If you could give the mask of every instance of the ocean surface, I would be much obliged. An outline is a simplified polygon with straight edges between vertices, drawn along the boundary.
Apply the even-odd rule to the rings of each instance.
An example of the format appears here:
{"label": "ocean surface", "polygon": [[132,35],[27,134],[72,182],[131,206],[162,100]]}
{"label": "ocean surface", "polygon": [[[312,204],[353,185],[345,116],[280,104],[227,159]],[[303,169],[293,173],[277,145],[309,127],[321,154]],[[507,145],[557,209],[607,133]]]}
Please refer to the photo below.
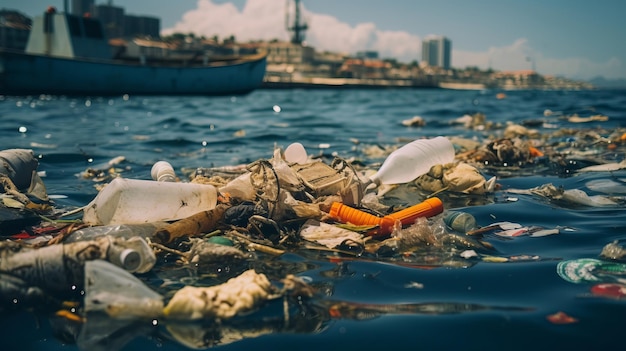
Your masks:
{"label": "ocean surface", "polygon": [[[491,253],[463,259],[435,254],[427,261],[390,262],[369,257],[339,259],[330,253],[298,251],[256,264],[256,269],[297,274],[322,290],[304,310],[286,322],[282,320],[282,301],[228,325],[229,338],[224,338],[211,348],[227,350],[273,349],[316,350],[320,349],[349,350],[420,349],[429,350],[622,349],[626,343],[623,336],[626,313],[626,300],[598,295],[592,288],[603,283],[624,283],[626,275],[620,268],[606,272],[592,271],[593,278],[576,283],[565,279],[557,271],[559,263],[586,258],[598,259],[605,244],[626,241],[626,170],[577,173],[577,167],[624,161],[625,141],[612,148],[592,138],[605,138],[626,127],[626,92],[614,90],[580,91],[514,91],[498,98],[496,91],[400,90],[258,90],[246,96],[227,97],[131,96],[108,97],[0,96],[0,149],[31,148],[39,158],[44,182],[58,209],[84,206],[98,194],[94,180],[80,177],[80,173],[122,155],[126,159],[118,165],[124,178],[150,179],[150,167],[158,160],[170,161],[181,177],[187,170],[248,164],[259,159],[270,159],[275,147],[284,148],[295,141],[303,144],[309,153],[329,163],[334,156],[358,161],[361,165],[374,167],[385,159],[368,157],[363,151],[370,146],[398,146],[417,138],[441,136],[466,138],[478,141],[501,136],[506,123],[522,123],[546,136],[562,130],[588,131],[587,136],[571,133],[558,138],[559,148],[569,161],[561,167],[543,163],[526,167],[485,168],[485,176],[497,176],[498,189],[492,194],[480,196],[441,195],[446,210],[459,210],[472,214],[481,228],[501,221],[557,230],[553,235],[504,237],[489,231],[480,238],[494,247]],[[69,331],[60,330],[57,319],[20,310],[0,317],[0,347],[4,350],[77,350]],[[169,335],[164,326],[131,325],[111,331],[112,350],[185,350],[190,348]],[[508,191],[512,189],[529,189],[550,183],[567,190],[576,189],[615,200],[615,206],[590,206]],[[452,123],[457,117],[481,113],[496,126],[481,131]],[[195,332],[201,341],[224,331],[213,323]],[[564,117],[606,115],[608,119],[575,124]],[[419,115],[427,122],[423,127],[406,127],[401,122]],[[555,147],[553,136],[548,145]]]}

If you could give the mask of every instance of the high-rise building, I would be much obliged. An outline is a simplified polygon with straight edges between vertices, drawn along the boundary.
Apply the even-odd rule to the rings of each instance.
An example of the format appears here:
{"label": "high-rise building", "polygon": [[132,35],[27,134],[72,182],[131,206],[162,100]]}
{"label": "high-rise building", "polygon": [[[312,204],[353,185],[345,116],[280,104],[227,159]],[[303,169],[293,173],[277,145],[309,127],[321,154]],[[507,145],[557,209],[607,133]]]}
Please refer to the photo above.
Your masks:
{"label": "high-rise building", "polygon": [[86,13],[88,13],[92,12],[92,9],[94,5],[95,0],[72,0],[71,7],[71,13],[75,15],[82,16]]}
{"label": "high-rise building", "polygon": [[450,69],[451,53],[451,41],[443,36],[435,36],[426,38],[422,42],[422,61],[430,66],[436,66],[445,69]]}

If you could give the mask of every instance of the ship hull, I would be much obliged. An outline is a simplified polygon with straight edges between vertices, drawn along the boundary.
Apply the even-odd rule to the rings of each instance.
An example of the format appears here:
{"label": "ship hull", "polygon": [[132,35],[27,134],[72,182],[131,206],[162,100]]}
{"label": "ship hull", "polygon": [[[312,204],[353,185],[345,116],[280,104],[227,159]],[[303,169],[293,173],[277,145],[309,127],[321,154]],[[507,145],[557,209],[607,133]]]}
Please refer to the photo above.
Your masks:
{"label": "ship hull", "polygon": [[0,93],[7,95],[40,94],[65,95],[118,95],[123,94],[146,95],[223,95],[246,94],[261,86],[266,69],[266,58],[263,54],[247,60],[227,62],[211,62],[204,65],[178,65],[164,64],[160,65],[134,64],[112,61],[64,58],[5,51],[0,51]]}

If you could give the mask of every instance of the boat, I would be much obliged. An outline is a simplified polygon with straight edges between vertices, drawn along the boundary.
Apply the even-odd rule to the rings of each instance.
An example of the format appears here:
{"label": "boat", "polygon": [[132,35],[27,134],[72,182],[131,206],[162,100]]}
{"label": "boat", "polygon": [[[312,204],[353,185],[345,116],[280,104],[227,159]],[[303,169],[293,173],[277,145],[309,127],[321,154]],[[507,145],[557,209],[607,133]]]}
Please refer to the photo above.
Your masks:
{"label": "boat", "polygon": [[266,54],[262,51],[225,60],[211,58],[207,56],[186,60],[158,59],[142,56],[133,59],[117,57],[106,37],[99,19],[59,12],[50,7],[43,15],[35,18],[25,51],[0,49],[0,94],[11,95],[47,94],[54,95],[236,95],[248,93],[261,86],[266,70]]}

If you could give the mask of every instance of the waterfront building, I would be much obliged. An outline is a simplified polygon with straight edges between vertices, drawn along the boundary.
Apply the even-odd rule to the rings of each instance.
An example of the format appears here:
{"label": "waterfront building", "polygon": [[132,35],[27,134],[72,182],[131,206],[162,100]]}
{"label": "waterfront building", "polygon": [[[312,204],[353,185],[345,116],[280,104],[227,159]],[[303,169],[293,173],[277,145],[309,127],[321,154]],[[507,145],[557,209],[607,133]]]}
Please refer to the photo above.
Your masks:
{"label": "waterfront building", "polygon": [[451,41],[447,38],[443,36],[432,36],[422,40],[422,61],[425,65],[439,67],[448,70],[452,67],[450,65],[451,59]]}
{"label": "waterfront building", "polygon": [[313,60],[315,50],[311,47],[289,42],[284,42],[276,41],[267,43],[267,50],[268,56],[267,58],[268,64],[281,64],[285,63],[299,65],[309,63]]}
{"label": "waterfront building", "polygon": [[356,58],[361,59],[378,60],[379,58],[379,53],[376,51],[358,51],[356,54]]}
{"label": "waterfront building", "polygon": [[519,70],[515,71],[503,71],[491,73],[491,78],[500,88],[507,90],[513,89],[532,88],[544,85],[544,78],[535,71],[533,70]]}
{"label": "waterfront building", "polygon": [[314,58],[315,52],[314,48],[297,43],[278,41],[273,41],[262,44],[267,53],[267,74],[270,75],[284,77],[290,77],[294,74],[299,75],[303,74],[312,70],[312,65]]}
{"label": "waterfront building", "polygon": [[391,63],[380,60],[370,59],[350,58],[345,60],[339,72],[340,76],[348,78],[367,79],[380,79],[387,78],[392,67]]}

